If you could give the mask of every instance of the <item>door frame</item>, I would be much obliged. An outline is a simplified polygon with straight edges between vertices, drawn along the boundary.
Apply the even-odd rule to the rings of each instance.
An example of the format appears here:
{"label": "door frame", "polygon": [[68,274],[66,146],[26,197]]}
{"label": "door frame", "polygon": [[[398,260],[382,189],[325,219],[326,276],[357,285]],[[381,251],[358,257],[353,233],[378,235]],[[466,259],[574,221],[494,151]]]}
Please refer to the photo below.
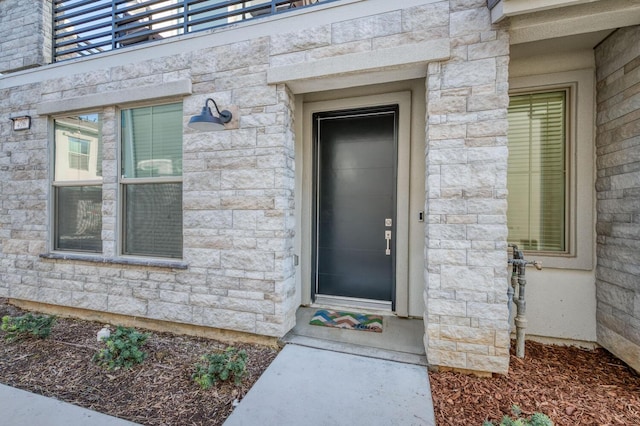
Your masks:
{"label": "door frame", "polygon": [[315,102],[303,103],[303,133],[301,202],[300,269],[302,281],[301,303],[308,305],[312,303],[312,288],[315,284],[312,279],[313,263],[313,230],[314,214],[313,205],[314,157],[313,114],[341,110],[366,108],[394,104],[398,105],[397,152],[396,215],[395,304],[395,313],[400,316],[407,316],[409,308],[409,201],[411,130],[411,91],[404,91],[383,94]]}

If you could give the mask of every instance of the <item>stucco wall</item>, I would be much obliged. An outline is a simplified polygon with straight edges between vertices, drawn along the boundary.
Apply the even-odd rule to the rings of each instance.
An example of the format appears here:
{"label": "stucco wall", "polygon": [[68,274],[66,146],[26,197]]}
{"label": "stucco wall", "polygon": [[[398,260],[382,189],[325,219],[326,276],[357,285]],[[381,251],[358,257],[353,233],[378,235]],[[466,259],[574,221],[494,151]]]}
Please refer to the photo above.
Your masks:
{"label": "stucco wall", "polygon": [[596,48],[597,80],[597,162],[598,176],[596,187],[598,196],[597,207],[597,274],[596,278],[597,298],[597,334],[599,343],[636,369],[640,371],[640,255],[640,163],[640,26],[619,29]]}
{"label": "stucco wall", "polygon": [[571,255],[554,257],[536,253],[526,253],[526,259],[542,261],[543,270],[528,269],[526,295],[527,303],[527,336],[532,336],[557,339],[561,341],[576,341],[589,346],[596,341],[595,252],[594,194],[595,166],[594,154],[595,148],[595,133],[593,124],[595,103],[595,60],[593,49],[568,50],[559,42],[555,47],[559,52],[547,46],[543,54],[531,56],[532,46],[512,46],[510,67],[510,91],[535,91],[547,87],[571,87],[572,91],[569,123],[571,127],[568,140],[571,160],[570,196],[573,227],[577,232],[570,238],[573,242]]}

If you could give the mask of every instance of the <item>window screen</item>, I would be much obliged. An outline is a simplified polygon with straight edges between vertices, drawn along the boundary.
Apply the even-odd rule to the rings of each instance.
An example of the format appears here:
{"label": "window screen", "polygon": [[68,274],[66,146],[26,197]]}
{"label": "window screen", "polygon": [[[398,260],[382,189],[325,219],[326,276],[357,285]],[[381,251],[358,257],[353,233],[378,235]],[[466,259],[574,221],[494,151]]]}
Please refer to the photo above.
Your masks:
{"label": "window screen", "polygon": [[54,197],[53,244],[55,250],[102,252],[102,151],[101,118],[100,114],[85,114],[55,118],[54,123],[54,172],[53,193]]}

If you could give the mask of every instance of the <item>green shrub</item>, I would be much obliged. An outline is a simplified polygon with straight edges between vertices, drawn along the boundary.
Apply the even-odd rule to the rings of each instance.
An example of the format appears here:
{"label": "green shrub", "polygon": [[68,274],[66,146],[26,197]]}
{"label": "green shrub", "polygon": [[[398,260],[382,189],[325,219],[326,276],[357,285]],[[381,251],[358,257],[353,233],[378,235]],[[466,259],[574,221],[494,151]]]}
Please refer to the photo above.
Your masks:
{"label": "green shrub", "polygon": [[[511,410],[514,417],[517,418],[513,419],[505,415],[498,426],[553,426],[553,422],[545,414],[539,413],[535,413],[529,418],[522,418],[520,417],[522,413],[520,409],[517,405],[513,405]],[[493,422],[485,421],[482,426],[493,426]]]}
{"label": "green shrub", "polygon": [[213,354],[207,354],[201,357],[202,362],[195,365],[195,371],[191,378],[204,389],[208,389],[218,381],[225,381],[233,378],[235,383],[239,384],[246,373],[246,367],[247,353],[243,350],[239,351],[233,347],[229,347],[223,353]]}
{"label": "green shrub", "polygon": [[30,313],[25,315],[16,317],[6,316],[2,317],[2,324],[0,328],[7,333],[6,338],[8,340],[21,339],[29,337],[45,338],[50,335],[52,325],[55,321],[55,317],[51,316],[36,316]]}
{"label": "green shrub", "polygon": [[102,349],[93,356],[93,361],[112,370],[122,368],[131,368],[135,365],[142,363],[147,356],[147,354],[139,348],[145,343],[150,334],[141,333],[132,328],[126,328],[119,325],[110,337],[104,340],[106,348]]}

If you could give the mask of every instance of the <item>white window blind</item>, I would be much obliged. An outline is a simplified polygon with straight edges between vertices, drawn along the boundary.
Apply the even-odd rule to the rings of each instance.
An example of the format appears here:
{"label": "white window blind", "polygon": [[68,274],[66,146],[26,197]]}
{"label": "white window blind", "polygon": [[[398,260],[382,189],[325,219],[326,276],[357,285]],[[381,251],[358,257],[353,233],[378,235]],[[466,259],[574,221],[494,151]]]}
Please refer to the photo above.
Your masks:
{"label": "white window blind", "polygon": [[552,92],[527,94],[511,96],[508,114],[509,127],[508,136],[509,155],[508,166],[508,215],[509,241],[518,244],[522,249],[555,252],[567,252],[567,207],[566,114],[567,92],[562,90]]}
{"label": "white window blind", "polygon": [[158,106],[122,110],[122,176],[124,209],[123,232],[123,254],[132,255],[177,258],[182,258],[182,104],[171,104]]}

